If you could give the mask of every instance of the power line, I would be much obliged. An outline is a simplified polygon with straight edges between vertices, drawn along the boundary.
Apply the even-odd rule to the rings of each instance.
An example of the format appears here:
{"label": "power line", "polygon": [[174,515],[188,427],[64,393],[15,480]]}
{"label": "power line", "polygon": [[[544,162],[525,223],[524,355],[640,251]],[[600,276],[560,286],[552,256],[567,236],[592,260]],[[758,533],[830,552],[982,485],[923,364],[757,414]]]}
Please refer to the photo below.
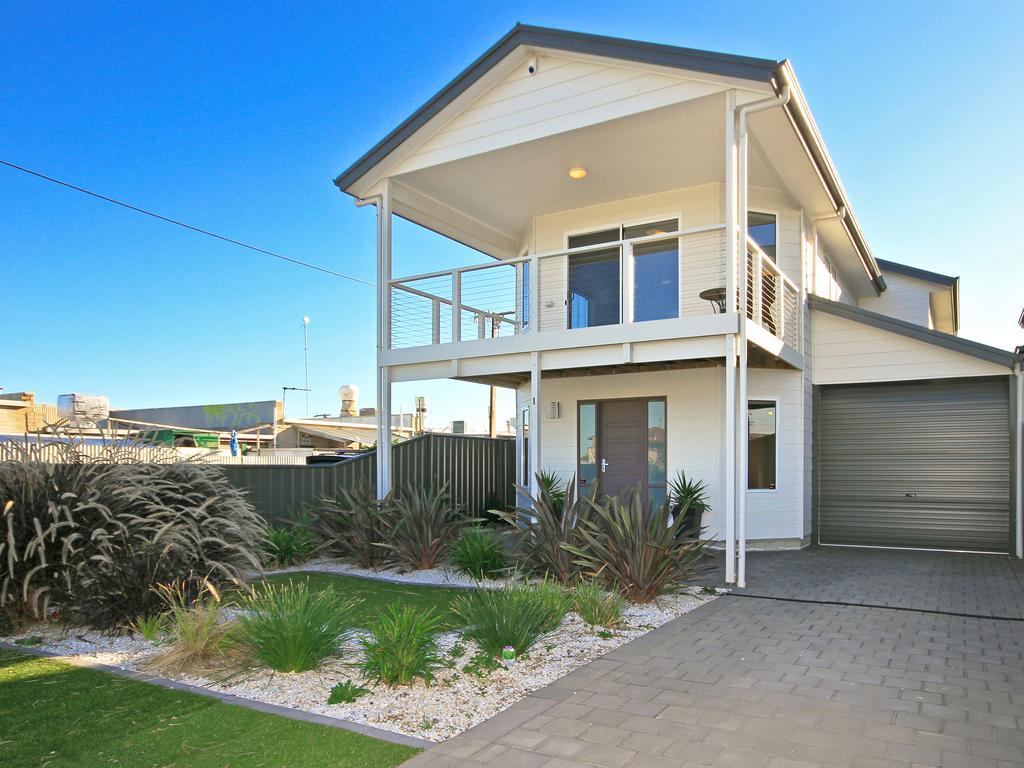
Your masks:
{"label": "power line", "polygon": [[61,186],[177,226],[210,237],[300,266],[315,270],[332,276],[373,287],[375,283],[265,249],[219,234],[104,195],[5,160],[0,159],[0,164],[10,168]]}

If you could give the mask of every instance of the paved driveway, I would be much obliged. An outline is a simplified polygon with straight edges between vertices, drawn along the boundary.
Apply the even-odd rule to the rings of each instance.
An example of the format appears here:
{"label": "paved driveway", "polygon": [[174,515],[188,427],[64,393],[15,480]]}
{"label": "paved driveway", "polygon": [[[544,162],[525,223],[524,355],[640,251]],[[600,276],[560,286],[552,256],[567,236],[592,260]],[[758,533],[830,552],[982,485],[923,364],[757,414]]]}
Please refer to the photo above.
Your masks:
{"label": "paved driveway", "polygon": [[[470,767],[572,768],[578,766],[657,768],[735,767],[740,768],[911,768],[922,765],[949,768],[1009,768],[1024,763],[1024,622],[917,610],[805,602],[812,590],[793,600],[727,595],[632,642],[535,693],[485,723],[412,759],[409,768]],[[822,593],[831,596],[828,567],[870,598],[892,592],[908,604],[945,605],[942,592],[951,584],[967,614],[1010,603],[980,594],[981,608],[969,600],[976,587],[944,581],[957,572],[968,583],[991,566],[965,558],[961,565],[939,564],[944,577],[932,579],[924,562],[904,573],[859,568],[861,581],[853,580],[844,564],[829,562],[829,552],[849,558],[847,551],[807,552],[808,573],[819,571]],[[986,576],[981,583],[1001,593],[1020,595],[1021,583],[1008,565],[1002,578]],[[891,578],[928,586],[917,594],[873,584]],[[774,589],[792,588],[805,580],[778,577]],[[861,549],[863,566],[874,564],[875,553]],[[754,568],[783,560],[767,557],[751,569],[752,590]]]}

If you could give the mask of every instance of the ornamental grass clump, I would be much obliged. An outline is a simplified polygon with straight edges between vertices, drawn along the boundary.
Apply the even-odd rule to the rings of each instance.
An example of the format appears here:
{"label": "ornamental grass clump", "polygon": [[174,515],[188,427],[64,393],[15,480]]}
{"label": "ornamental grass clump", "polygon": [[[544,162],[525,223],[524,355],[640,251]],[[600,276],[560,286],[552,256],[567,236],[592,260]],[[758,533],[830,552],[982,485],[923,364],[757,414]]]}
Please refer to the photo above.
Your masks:
{"label": "ornamental grass clump", "polygon": [[186,595],[197,595],[205,582],[220,588],[239,581],[246,572],[259,567],[266,524],[218,466],[181,462],[135,463],[152,460],[144,447],[121,446],[103,454],[103,463],[86,461],[78,438],[71,436],[52,444],[60,455],[45,453],[43,444],[26,441],[3,443],[4,461],[0,462],[0,615],[45,618],[56,608],[63,621],[109,631],[128,629],[136,619],[165,609],[156,587],[160,584],[187,582]]}
{"label": "ornamental grass clump", "polygon": [[300,672],[316,668],[326,659],[340,653],[342,645],[352,632],[355,610],[361,600],[341,598],[333,589],[311,590],[306,582],[294,582],[280,585],[264,585],[241,599],[236,637],[239,644],[250,649],[256,660],[278,672]]}
{"label": "ornamental grass clump", "polygon": [[579,527],[580,543],[568,547],[588,577],[601,582],[633,603],[647,603],[661,595],[682,589],[684,580],[693,576],[697,565],[705,555],[709,542],[687,532],[685,528],[689,521],[686,514],[672,514],[667,503],[652,509],[645,494],[639,489],[623,498],[613,497],[603,502],[586,501],[593,511]]}
{"label": "ornamental grass clump", "polygon": [[451,609],[465,626],[464,635],[477,643],[483,651],[493,657],[500,657],[504,646],[511,646],[518,656],[527,653],[542,636],[558,628],[570,607],[570,600],[560,586],[552,582],[546,582],[538,586],[524,583],[510,583],[498,590],[476,590],[456,598]]}
{"label": "ornamental grass clump", "polygon": [[460,529],[460,523],[466,522],[465,517],[451,504],[446,485],[438,489],[431,488],[399,489],[393,502],[394,514],[393,521],[382,546],[390,561],[412,570],[433,569],[446,553],[450,544]]}
{"label": "ornamental grass clump", "polygon": [[285,567],[305,562],[312,555],[316,548],[312,533],[308,527],[308,523],[300,520],[290,522],[284,525],[269,525],[263,545],[263,549],[267,560],[267,564],[273,567]]}
{"label": "ornamental grass clump", "polygon": [[323,550],[331,555],[353,559],[361,568],[380,568],[385,562],[389,554],[381,545],[386,541],[393,522],[394,512],[393,497],[389,494],[386,498],[378,500],[369,485],[353,489],[338,488],[334,495],[322,497],[318,504],[309,509],[310,527],[314,535],[320,542]]}
{"label": "ornamental grass clump", "polygon": [[508,570],[508,563],[502,543],[497,533],[491,529],[475,527],[465,529],[451,545],[448,558],[455,566],[475,579],[480,580],[499,576]]}
{"label": "ornamental grass clump", "polygon": [[517,540],[519,554],[526,568],[533,573],[550,577],[562,583],[571,583],[580,577],[581,567],[575,561],[570,547],[582,545],[579,533],[581,523],[590,513],[590,507],[577,495],[575,477],[555,493],[544,481],[543,476],[537,475],[541,493],[536,497],[531,496],[526,488],[517,485],[518,491],[530,501],[529,506],[519,507],[513,512],[496,511],[495,514],[507,523]]}
{"label": "ornamental grass clump", "polygon": [[600,585],[593,583],[584,583],[576,586],[572,593],[573,606],[588,625],[613,629],[622,626],[626,601],[622,596],[614,592],[605,592]]}
{"label": "ornamental grass clump", "polygon": [[211,583],[205,583],[198,594],[193,594],[193,585],[187,581],[157,586],[156,591],[166,606],[163,623],[166,641],[163,648],[148,661],[147,667],[161,673],[178,673],[208,674],[223,668],[228,661],[229,639],[235,622],[223,620],[220,612],[222,596]]}
{"label": "ornamental grass clump", "polygon": [[382,611],[370,627],[370,636],[359,640],[365,655],[360,669],[366,679],[392,687],[412,684],[416,679],[422,679],[428,686],[433,680],[435,670],[444,664],[435,639],[443,624],[442,618],[432,609],[419,611],[408,606],[393,604]]}

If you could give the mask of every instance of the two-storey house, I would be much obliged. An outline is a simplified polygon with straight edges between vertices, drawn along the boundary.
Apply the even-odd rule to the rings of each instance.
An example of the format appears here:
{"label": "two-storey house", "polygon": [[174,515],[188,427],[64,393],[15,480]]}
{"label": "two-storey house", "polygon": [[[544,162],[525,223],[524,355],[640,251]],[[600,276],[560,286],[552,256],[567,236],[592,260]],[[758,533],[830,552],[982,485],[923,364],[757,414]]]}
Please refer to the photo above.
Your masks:
{"label": "two-storey house", "polygon": [[[510,387],[518,392],[518,473],[523,485],[534,485],[538,468],[613,495],[639,487],[657,503],[678,471],[705,481],[711,490],[707,532],[726,549],[728,576],[743,581],[746,548],[831,544],[1020,552],[1020,494],[1015,443],[1019,386],[1011,353],[958,338],[958,279],[874,258],[789,63],[519,25],[336,179],[336,185],[360,204],[375,204],[378,217],[378,413],[389,414],[392,382],[446,378]],[[401,217],[481,251],[480,264],[413,275],[392,275],[392,216]],[[391,458],[386,436],[378,456],[378,491],[390,488]]]}

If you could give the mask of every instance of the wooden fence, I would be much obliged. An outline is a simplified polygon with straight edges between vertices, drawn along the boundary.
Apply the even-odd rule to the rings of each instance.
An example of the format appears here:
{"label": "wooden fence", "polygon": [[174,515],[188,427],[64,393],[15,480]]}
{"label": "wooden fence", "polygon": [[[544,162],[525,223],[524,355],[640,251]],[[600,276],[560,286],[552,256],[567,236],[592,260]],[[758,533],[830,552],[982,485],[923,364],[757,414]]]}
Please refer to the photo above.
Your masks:
{"label": "wooden fence", "polygon": [[[446,483],[453,502],[474,514],[492,506],[502,506],[514,503],[515,461],[515,440],[510,438],[493,438],[440,434],[426,434],[393,446],[393,484],[398,487],[437,487]],[[337,464],[324,466],[252,465],[226,465],[221,468],[235,486],[248,492],[249,499],[264,517],[272,521],[286,520],[299,515],[303,507],[340,488],[374,487],[376,482],[376,455],[372,452]]]}

